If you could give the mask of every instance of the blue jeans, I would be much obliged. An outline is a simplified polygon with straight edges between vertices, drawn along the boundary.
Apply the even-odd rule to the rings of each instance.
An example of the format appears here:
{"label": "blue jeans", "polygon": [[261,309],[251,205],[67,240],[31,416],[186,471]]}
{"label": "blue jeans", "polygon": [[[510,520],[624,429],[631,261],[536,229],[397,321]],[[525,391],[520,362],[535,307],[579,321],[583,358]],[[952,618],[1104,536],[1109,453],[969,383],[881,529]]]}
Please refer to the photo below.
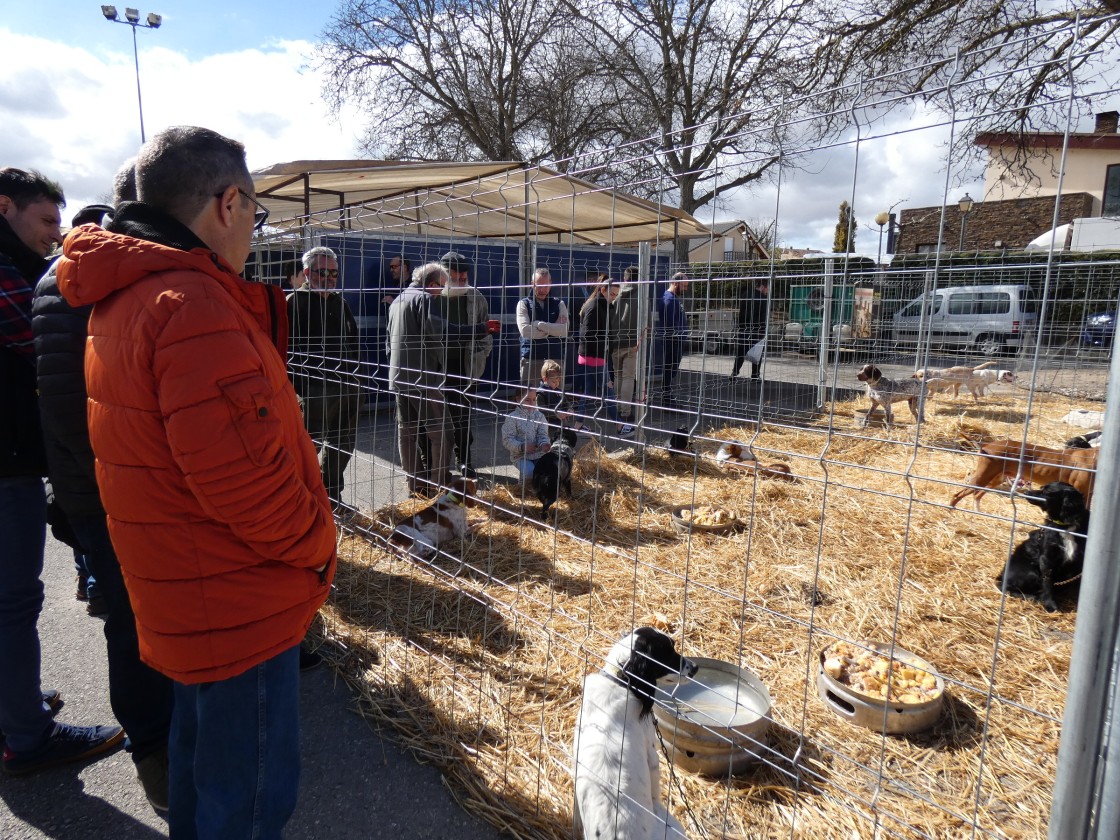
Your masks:
{"label": "blue jeans", "polygon": [[0,731],[4,732],[8,746],[15,752],[26,752],[40,747],[52,725],[52,719],[42,699],[40,680],[41,653],[37,625],[44,598],[41,578],[46,529],[46,498],[43,480],[37,477],[0,478]]}
{"label": "blue jeans", "polygon": [[173,685],[171,680],[143,663],[139,656],[136,622],[117,558],[111,542],[105,516],[101,515],[69,516],[71,527],[83,546],[88,571],[95,580],[108,609],[104,627],[108,664],[110,702],[114,715],[126,732],[132,757],[136,762],[166,747],[169,735],[173,702]]}
{"label": "blue jeans", "polygon": [[532,479],[535,468],[535,461],[527,457],[523,457],[514,462],[523,481],[527,482]]}
{"label": "blue jeans", "polygon": [[614,389],[607,384],[611,381],[609,365],[595,366],[580,364],[581,390],[582,395],[577,411],[581,416],[591,412],[593,402],[601,402],[605,405],[607,418],[614,422],[619,422]]}
{"label": "blue jeans", "polygon": [[294,810],[299,787],[299,693],[298,644],[239,675],[220,681],[191,685],[174,682],[175,700],[169,748],[170,767],[169,816],[170,836],[178,840],[233,840],[277,840]]}

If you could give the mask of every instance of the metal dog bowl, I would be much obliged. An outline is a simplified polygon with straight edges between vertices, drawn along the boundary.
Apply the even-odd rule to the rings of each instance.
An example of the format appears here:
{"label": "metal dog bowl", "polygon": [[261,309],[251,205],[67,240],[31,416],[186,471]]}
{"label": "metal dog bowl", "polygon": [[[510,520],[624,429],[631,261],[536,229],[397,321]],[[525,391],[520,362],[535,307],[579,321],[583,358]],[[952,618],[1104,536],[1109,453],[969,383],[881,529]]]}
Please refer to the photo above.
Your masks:
{"label": "metal dog bowl", "polygon": [[707,658],[691,658],[699,667],[694,677],[681,679],[656,689],[654,711],[669,756],[675,765],[690,772],[714,776],[743,773],[759,761],[770,724],[771,699],[767,689],[757,676],[728,662]]}
{"label": "metal dog bowl", "polygon": [[[734,511],[715,505],[694,505],[675,508],[671,513],[671,520],[673,527],[678,533],[687,535],[691,532],[700,532],[717,534],[730,532],[737,526],[738,520]],[[690,510],[694,511],[700,507],[705,507],[726,512],[730,516],[728,520],[722,523],[713,525],[707,525],[696,523],[684,517],[683,512]]]}
{"label": "metal dog bowl", "polygon": [[[885,700],[865,694],[827,674],[824,669],[826,655],[833,645],[830,645],[820,652],[817,682],[818,693],[826,707],[850,723],[890,734],[914,733],[930,728],[939,718],[944,704],[945,686],[943,679],[925,659],[896,645],[893,651],[895,661],[905,663],[932,675],[936,681],[936,695],[922,702],[912,703]],[[891,656],[891,644],[862,641],[854,644],[888,660]]]}

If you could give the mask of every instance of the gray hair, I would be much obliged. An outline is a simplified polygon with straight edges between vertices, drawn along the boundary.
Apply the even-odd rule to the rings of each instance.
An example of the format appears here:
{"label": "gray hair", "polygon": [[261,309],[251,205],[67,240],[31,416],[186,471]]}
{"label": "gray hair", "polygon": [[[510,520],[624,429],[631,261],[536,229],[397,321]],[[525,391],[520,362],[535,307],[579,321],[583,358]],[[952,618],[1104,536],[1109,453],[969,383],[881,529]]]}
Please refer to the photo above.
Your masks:
{"label": "gray hair", "polygon": [[311,249],[304,253],[302,257],[302,265],[304,269],[310,269],[316,258],[320,257],[337,261],[336,253],[331,249],[323,246],[319,246]]}
{"label": "gray hair", "polygon": [[533,273],[530,285],[535,285],[537,280],[542,277],[548,277],[551,281],[551,275],[550,270],[546,267],[537,267]]}
{"label": "gray hair", "polygon": [[253,181],[247,168],[244,145],[208,129],[194,126],[175,126],[160,132],[141,148],[136,161],[136,187],[139,200],[164,211],[185,224],[193,222],[209,201],[231,186],[239,187],[251,195],[253,191]]}
{"label": "gray hair", "polygon": [[134,156],[124,162],[114,177],[112,203],[115,207],[121,203],[137,200],[136,172],[136,157]]}
{"label": "gray hair", "polygon": [[449,275],[447,269],[439,262],[430,262],[421,266],[414,271],[412,277],[412,282],[419,285],[422,288],[426,288],[433,280],[438,279],[441,286],[446,285],[449,279]]}

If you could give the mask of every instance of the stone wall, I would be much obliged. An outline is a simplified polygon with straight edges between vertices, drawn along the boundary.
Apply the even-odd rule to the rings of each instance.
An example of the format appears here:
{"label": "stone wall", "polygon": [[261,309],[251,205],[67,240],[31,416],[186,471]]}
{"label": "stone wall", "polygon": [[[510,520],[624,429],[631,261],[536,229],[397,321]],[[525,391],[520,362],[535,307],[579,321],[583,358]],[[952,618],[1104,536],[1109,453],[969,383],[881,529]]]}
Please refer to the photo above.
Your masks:
{"label": "stone wall", "polygon": [[[1055,196],[984,202],[975,202],[967,218],[963,246],[964,251],[983,251],[1024,248],[1029,242],[1052,228]],[[896,253],[901,254],[935,250],[941,214],[940,206],[903,210],[900,217],[901,231],[896,244]],[[1065,224],[1076,218],[1092,215],[1093,197],[1087,193],[1075,193],[1063,196],[1058,224]],[[957,251],[960,241],[962,214],[955,203],[946,208],[943,250]]]}

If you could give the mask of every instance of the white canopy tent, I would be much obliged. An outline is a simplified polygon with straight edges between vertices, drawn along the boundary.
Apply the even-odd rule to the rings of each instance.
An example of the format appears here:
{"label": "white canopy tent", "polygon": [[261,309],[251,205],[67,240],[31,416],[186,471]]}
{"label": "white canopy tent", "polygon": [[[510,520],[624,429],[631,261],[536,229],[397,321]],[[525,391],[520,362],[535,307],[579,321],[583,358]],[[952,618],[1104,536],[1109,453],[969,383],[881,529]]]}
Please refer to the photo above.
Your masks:
{"label": "white canopy tent", "polygon": [[457,236],[483,238],[531,238],[610,245],[663,242],[709,234],[708,228],[683,211],[543,167],[504,162],[404,163],[395,161],[299,161],[275,165],[252,172],[258,200],[271,211],[269,225],[280,230],[298,229],[309,223],[317,228],[409,235]]}

